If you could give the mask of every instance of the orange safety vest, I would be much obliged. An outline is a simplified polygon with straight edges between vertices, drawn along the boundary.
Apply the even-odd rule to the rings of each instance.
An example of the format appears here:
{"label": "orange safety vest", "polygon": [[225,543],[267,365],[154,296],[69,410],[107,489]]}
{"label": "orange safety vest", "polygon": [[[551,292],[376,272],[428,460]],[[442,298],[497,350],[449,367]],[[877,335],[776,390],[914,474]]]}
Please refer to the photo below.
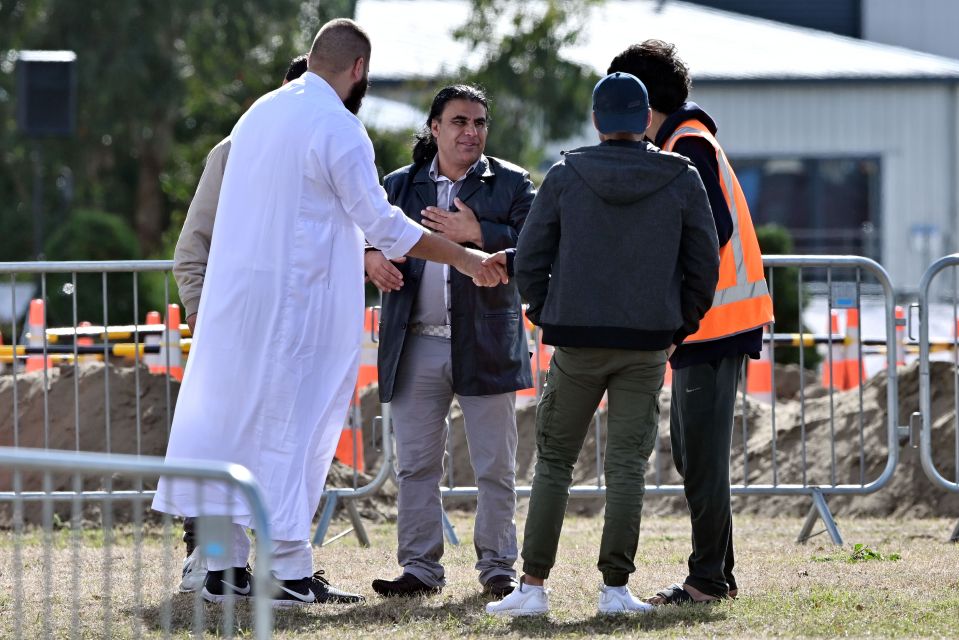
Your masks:
{"label": "orange safety vest", "polygon": [[682,123],[665,143],[664,150],[672,151],[677,141],[683,137],[696,136],[706,140],[715,150],[719,171],[719,180],[732,219],[733,229],[730,239],[720,250],[719,279],[712,306],[702,320],[698,331],[686,338],[685,343],[710,341],[738,334],[760,327],[773,321],[773,309],[764,274],[761,253],[746,200],[737,178],[717,140],[701,122],[691,119]]}

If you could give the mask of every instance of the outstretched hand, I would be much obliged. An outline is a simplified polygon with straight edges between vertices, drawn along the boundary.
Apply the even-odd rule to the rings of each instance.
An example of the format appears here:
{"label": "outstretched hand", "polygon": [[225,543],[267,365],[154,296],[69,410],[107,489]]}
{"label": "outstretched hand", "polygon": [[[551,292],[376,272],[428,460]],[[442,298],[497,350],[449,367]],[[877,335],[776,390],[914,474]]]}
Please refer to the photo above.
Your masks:
{"label": "outstretched hand", "polygon": [[501,265],[505,270],[508,263],[506,251],[500,251],[491,255],[483,261],[484,265],[495,263]]}
{"label": "outstretched hand", "polygon": [[507,284],[509,280],[506,270],[505,263],[501,263],[497,260],[490,260],[491,256],[482,251],[471,249],[466,249],[465,258],[456,268],[466,275],[471,277],[477,286],[493,287],[502,284]]}

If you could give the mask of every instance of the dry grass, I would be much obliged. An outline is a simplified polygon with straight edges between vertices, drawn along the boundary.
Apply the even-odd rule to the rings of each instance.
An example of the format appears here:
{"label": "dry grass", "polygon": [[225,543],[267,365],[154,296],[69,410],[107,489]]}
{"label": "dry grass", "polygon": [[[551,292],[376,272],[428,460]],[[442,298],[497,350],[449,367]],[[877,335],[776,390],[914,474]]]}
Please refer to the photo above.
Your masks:
{"label": "dry grass", "polygon": [[[822,535],[805,547],[793,542],[801,523],[796,519],[736,518],[741,598],[709,606],[668,607],[641,617],[598,617],[595,612],[599,575],[594,566],[602,519],[568,518],[551,587],[552,613],[545,619],[506,620],[485,616],[469,536],[471,521],[466,515],[453,517],[463,544],[446,552],[449,586],[437,598],[400,601],[372,598],[359,606],[320,606],[276,613],[274,638],[353,638],[383,636],[412,639],[491,636],[514,637],[836,637],[959,637],[959,546],[944,542],[952,523],[946,520],[840,520],[841,529],[848,543],[861,543],[883,556],[902,555],[900,560],[879,559],[851,562],[852,545],[838,551]],[[182,552],[155,530],[145,538],[138,576],[132,535],[120,534],[110,547],[115,562],[106,582],[101,569],[105,545],[100,531],[84,532],[80,548],[70,544],[70,532],[57,532],[47,552],[42,531],[25,534],[19,552],[23,565],[20,591],[16,591],[13,534],[0,532],[0,638],[14,637],[16,601],[22,602],[23,637],[98,637],[161,637],[168,623],[173,637],[189,637],[196,622],[211,635],[222,629],[222,611],[216,606],[195,603],[194,596],[173,594]],[[339,586],[371,595],[370,580],[396,574],[393,525],[370,526],[373,548],[360,548],[351,535],[315,552],[317,562]],[[683,577],[688,544],[688,524],[683,519],[650,517],[643,526],[632,589],[644,596]],[[252,621],[249,609],[243,604],[236,611],[238,634],[249,636]],[[55,569],[46,582],[43,567],[47,553]],[[80,633],[70,636],[75,604]],[[104,609],[111,610],[111,628],[103,629]],[[71,571],[78,548],[81,574]],[[54,597],[45,601],[48,586]]]}

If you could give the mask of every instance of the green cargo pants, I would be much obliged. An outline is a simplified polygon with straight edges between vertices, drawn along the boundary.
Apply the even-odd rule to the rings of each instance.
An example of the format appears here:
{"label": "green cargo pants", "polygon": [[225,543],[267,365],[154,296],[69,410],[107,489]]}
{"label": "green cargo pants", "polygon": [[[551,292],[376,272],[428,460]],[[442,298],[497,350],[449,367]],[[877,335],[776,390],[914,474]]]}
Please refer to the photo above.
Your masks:
{"label": "green cargo pants", "polygon": [[604,469],[607,493],[604,525],[598,563],[605,585],[624,586],[635,569],[634,558],[637,546],[645,485],[644,478],[647,463],[657,436],[659,412],[658,395],[663,385],[666,360],[666,351],[642,351],[615,349],[558,347],[553,355],[536,417],[537,457],[523,544],[524,573],[546,580],[554,563],[572,481],[572,472],[590,426],[591,419],[604,393],[608,392],[607,442]]}

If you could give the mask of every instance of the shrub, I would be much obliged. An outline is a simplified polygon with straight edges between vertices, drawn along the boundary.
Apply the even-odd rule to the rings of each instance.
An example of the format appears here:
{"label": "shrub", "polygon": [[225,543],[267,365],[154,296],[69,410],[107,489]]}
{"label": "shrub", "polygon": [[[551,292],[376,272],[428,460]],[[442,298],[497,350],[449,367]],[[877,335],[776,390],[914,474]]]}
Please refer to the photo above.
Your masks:
{"label": "shrub", "polygon": [[[777,333],[789,333],[798,332],[800,327],[799,308],[798,267],[785,267],[774,269],[772,294],[774,302],[774,312],[776,320],[775,329]],[[764,225],[756,228],[757,236],[763,255],[776,255],[791,254],[793,250],[793,242],[788,230],[778,225]],[[782,364],[799,362],[799,347],[780,346],[775,348],[775,361]],[[805,347],[804,352],[804,367],[814,370],[822,359],[815,347]],[[803,305],[808,301],[808,294],[803,292]]]}
{"label": "shrub", "polygon": [[[46,257],[53,261],[81,261],[132,260],[140,258],[136,234],[126,220],[115,214],[93,210],[75,210],[63,224],[52,233],[46,244]],[[73,301],[76,300],[78,322],[86,320],[96,324],[102,323],[104,318],[103,276],[99,274],[77,274],[75,289],[72,274],[52,274],[47,276],[47,323],[48,327],[73,326]],[[107,287],[106,305],[107,319],[112,324],[127,324],[133,322],[133,276],[129,272],[106,275]],[[142,283],[138,283],[141,317],[143,313]]]}

